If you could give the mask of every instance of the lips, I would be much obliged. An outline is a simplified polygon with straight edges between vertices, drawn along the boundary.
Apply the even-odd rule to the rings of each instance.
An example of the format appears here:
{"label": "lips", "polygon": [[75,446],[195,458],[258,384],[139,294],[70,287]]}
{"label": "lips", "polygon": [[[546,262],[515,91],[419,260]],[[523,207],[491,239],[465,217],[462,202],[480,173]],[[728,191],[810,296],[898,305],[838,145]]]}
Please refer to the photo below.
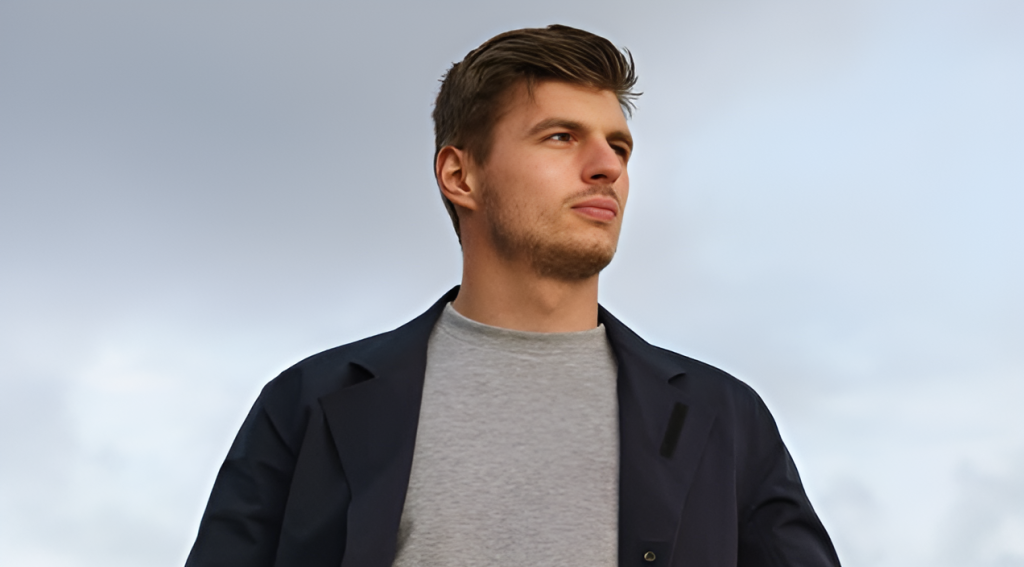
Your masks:
{"label": "lips", "polygon": [[614,199],[607,197],[592,197],[573,205],[572,209],[583,215],[595,220],[608,221],[612,220],[618,215],[619,209],[618,203]]}

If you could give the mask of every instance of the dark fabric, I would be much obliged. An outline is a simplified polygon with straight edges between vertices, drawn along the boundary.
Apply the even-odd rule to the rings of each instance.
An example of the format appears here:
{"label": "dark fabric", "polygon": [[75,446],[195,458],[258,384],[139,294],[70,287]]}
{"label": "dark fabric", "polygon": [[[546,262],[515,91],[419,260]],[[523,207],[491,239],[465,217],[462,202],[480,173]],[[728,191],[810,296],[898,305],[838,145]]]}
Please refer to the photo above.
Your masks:
{"label": "dark fabric", "polygon": [[[444,306],[458,294],[456,287],[420,316],[397,330],[324,352],[302,361],[267,384],[243,425],[215,482],[187,567],[272,566],[390,567],[396,553],[396,538],[410,472],[424,378],[427,339]],[[767,408],[753,390],[721,370],[648,344],[602,308],[598,317],[605,326],[619,366],[620,460],[619,566],[773,567],[839,566],[833,546],[806,497],[794,465]]]}

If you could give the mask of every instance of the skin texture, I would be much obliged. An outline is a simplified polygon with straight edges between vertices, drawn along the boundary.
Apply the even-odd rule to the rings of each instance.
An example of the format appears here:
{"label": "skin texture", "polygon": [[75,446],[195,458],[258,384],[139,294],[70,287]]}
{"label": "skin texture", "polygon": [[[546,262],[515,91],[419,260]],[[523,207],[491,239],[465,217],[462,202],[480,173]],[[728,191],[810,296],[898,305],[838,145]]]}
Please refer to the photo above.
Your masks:
{"label": "skin texture", "polygon": [[463,277],[461,290],[453,305],[462,315],[486,324],[525,331],[562,332],[591,329],[597,325],[597,296],[599,271],[609,263],[616,249],[629,188],[627,165],[633,144],[625,118],[614,93],[555,81],[535,83],[531,94],[523,83],[509,93],[508,103],[492,134],[494,146],[485,164],[479,164],[463,150],[450,146],[439,151],[435,172],[441,191],[456,207],[460,219],[463,247]]}

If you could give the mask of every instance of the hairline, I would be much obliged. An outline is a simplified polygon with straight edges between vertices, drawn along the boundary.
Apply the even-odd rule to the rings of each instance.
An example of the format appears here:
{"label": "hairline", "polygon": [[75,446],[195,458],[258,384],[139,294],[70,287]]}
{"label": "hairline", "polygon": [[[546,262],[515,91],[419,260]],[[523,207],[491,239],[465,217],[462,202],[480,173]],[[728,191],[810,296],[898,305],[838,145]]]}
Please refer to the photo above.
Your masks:
{"label": "hairline", "polygon": [[[620,95],[615,89],[597,86],[584,81],[574,81],[559,77],[538,77],[524,73],[524,76],[514,82],[507,87],[496,97],[499,102],[488,130],[485,134],[486,138],[481,145],[485,150],[482,158],[473,152],[473,144],[468,144],[463,140],[461,146],[449,142],[436,148],[434,156],[435,172],[437,178],[436,167],[437,159],[443,149],[451,147],[462,151],[471,158],[476,165],[484,166],[490,157],[496,127],[511,110],[511,104],[515,93],[525,86],[527,96],[529,101],[535,101],[535,89],[540,85],[546,83],[558,83],[587,88],[597,92],[609,92],[615,95],[624,117],[628,120],[632,115],[633,104],[627,96]],[[632,137],[622,137],[628,142],[631,150],[633,146]]]}

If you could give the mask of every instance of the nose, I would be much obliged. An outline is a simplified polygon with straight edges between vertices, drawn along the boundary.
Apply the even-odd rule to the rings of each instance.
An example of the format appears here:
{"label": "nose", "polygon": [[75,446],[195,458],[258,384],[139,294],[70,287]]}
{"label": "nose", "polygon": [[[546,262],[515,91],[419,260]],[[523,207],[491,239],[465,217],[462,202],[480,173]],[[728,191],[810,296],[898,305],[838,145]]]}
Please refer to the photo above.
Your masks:
{"label": "nose", "polygon": [[614,184],[625,171],[625,161],[615,148],[605,140],[594,140],[588,145],[583,172],[585,180],[592,183]]}

